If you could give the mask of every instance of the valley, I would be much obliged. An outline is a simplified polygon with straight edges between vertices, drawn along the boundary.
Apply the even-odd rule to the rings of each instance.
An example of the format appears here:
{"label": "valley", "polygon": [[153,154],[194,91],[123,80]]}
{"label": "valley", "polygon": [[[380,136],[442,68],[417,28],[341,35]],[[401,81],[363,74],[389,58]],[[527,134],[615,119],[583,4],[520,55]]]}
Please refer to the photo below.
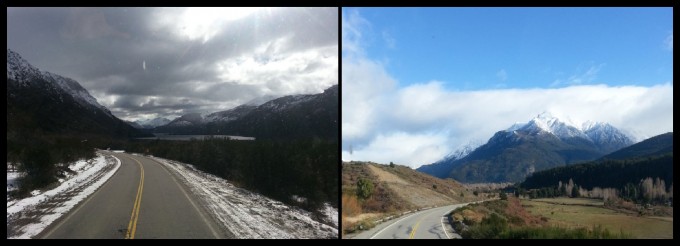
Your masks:
{"label": "valley", "polygon": [[548,225],[566,228],[590,227],[601,226],[614,233],[621,232],[631,235],[632,238],[673,238],[673,218],[672,214],[663,216],[641,216],[633,211],[617,211],[605,206],[603,200],[579,198],[545,198],[543,199],[521,200],[522,206],[530,213],[537,216],[548,218]]}
{"label": "valley", "polygon": [[[176,27],[161,27],[165,34],[152,37],[146,35],[157,17],[173,12],[173,18],[183,15],[195,20],[191,13],[219,12],[217,18],[232,17],[233,8],[8,8],[9,20],[23,19],[29,30],[50,25],[49,31],[8,35],[8,40],[18,37],[45,43],[29,47],[20,42],[7,46],[7,239],[336,239],[339,235],[339,169],[338,165],[339,99],[337,60],[316,57],[331,57],[338,49],[337,37],[320,43],[308,43],[293,49],[287,45],[300,27],[309,38],[315,28],[303,23],[286,25],[284,19],[296,23],[301,14],[316,24],[337,21],[337,8],[243,8],[245,12],[268,13],[256,22],[268,27],[276,18],[278,27],[265,38],[245,41],[249,45],[239,46],[233,38],[246,39],[252,35],[224,32],[228,38],[218,44],[235,44],[236,50],[172,34]],[[66,20],[35,27],[35,21],[46,15]],[[283,69],[291,65],[290,56],[295,58],[295,65],[315,63],[305,71]],[[230,65],[225,63],[254,57],[263,64]],[[128,38],[102,38],[97,30],[108,30]],[[72,19],[99,16],[99,21]],[[135,25],[133,29],[121,28],[121,23]],[[128,32],[143,31],[131,39]],[[79,28],[83,23],[94,23],[91,27]],[[229,72],[242,70],[236,78]],[[181,19],[184,26],[192,20]],[[147,41],[152,47],[141,48]],[[211,30],[223,31],[212,25]]]}

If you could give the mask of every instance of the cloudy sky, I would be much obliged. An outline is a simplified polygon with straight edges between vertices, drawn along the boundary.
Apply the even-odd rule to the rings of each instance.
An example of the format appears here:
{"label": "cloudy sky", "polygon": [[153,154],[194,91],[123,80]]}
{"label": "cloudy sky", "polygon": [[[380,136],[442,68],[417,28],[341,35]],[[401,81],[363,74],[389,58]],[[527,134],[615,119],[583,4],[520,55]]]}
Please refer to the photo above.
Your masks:
{"label": "cloudy sky", "polygon": [[526,122],[545,110],[560,118],[578,125],[588,120],[607,122],[641,139],[673,130],[673,35],[672,8],[511,8],[342,8],[342,160],[358,160],[409,165],[414,168],[437,161],[467,143],[484,143],[497,131],[506,129],[516,122]]}
{"label": "cloudy sky", "polygon": [[338,8],[7,8],[7,47],[17,52],[36,67],[77,80],[101,103],[122,119],[133,120],[161,117],[173,118],[186,113],[209,113],[228,109],[259,98],[295,94],[319,93],[338,82]]}

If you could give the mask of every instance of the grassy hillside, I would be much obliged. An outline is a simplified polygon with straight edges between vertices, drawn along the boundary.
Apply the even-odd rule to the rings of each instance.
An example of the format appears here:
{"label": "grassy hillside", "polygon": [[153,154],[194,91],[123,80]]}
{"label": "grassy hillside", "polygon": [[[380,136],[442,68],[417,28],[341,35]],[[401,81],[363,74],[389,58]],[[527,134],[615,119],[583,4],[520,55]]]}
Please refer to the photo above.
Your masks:
{"label": "grassy hillside", "polygon": [[[399,214],[403,212],[416,209],[468,202],[482,199],[482,195],[476,196],[465,186],[451,179],[441,179],[418,172],[408,167],[399,165],[385,165],[363,162],[342,162],[342,210],[343,232],[356,230],[356,227],[371,227],[370,222],[379,218]],[[371,186],[370,194],[364,197],[359,186]]]}

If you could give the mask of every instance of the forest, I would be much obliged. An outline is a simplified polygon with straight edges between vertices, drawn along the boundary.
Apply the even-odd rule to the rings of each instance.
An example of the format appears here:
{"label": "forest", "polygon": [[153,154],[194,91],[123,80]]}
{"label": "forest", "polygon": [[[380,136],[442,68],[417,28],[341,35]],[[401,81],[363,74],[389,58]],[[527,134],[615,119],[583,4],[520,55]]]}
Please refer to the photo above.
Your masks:
{"label": "forest", "polygon": [[89,159],[95,157],[95,150],[88,141],[88,137],[69,135],[71,134],[48,133],[38,130],[30,132],[26,131],[22,132],[8,132],[6,150],[7,148],[7,170],[25,172],[24,176],[20,178],[21,188],[11,192],[10,196],[22,197],[27,195],[31,190],[42,188],[56,182],[58,178],[63,177],[65,173],[70,171],[69,164],[81,159]]}
{"label": "forest", "polygon": [[555,168],[534,173],[519,185],[518,193],[526,194],[533,198],[540,197],[548,197],[565,196],[574,197],[585,196],[601,198],[606,198],[610,196],[616,196],[636,202],[664,202],[668,199],[672,199],[673,173],[673,158],[672,153],[657,157],[634,158],[623,160],[605,160]]}
{"label": "forest", "polygon": [[[142,153],[194,165],[198,169],[221,177],[236,185],[262,194],[289,204],[300,206],[315,211],[327,202],[337,208],[338,202],[338,148],[337,141],[314,139],[282,141],[278,140],[239,141],[212,138],[204,140],[178,141],[156,140],[135,140],[123,145],[124,150],[130,152]],[[293,196],[303,197],[307,200],[301,203],[295,200]]]}

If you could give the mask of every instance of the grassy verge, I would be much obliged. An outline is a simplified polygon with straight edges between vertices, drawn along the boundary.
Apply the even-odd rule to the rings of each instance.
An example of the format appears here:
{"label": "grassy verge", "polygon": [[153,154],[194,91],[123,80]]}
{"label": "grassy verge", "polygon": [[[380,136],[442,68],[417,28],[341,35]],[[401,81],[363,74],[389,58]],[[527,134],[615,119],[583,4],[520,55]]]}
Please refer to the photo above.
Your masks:
{"label": "grassy verge", "polygon": [[[615,231],[601,225],[587,224],[576,227],[570,227],[559,224],[548,223],[550,217],[532,214],[525,210],[518,199],[511,197],[507,201],[503,200],[492,201],[463,207],[456,210],[451,213],[453,220],[454,227],[463,238],[474,239],[484,239],[488,238],[495,239],[595,239],[628,238],[632,237],[631,234],[618,230]],[[594,207],[585,207],[591,209]]]}

